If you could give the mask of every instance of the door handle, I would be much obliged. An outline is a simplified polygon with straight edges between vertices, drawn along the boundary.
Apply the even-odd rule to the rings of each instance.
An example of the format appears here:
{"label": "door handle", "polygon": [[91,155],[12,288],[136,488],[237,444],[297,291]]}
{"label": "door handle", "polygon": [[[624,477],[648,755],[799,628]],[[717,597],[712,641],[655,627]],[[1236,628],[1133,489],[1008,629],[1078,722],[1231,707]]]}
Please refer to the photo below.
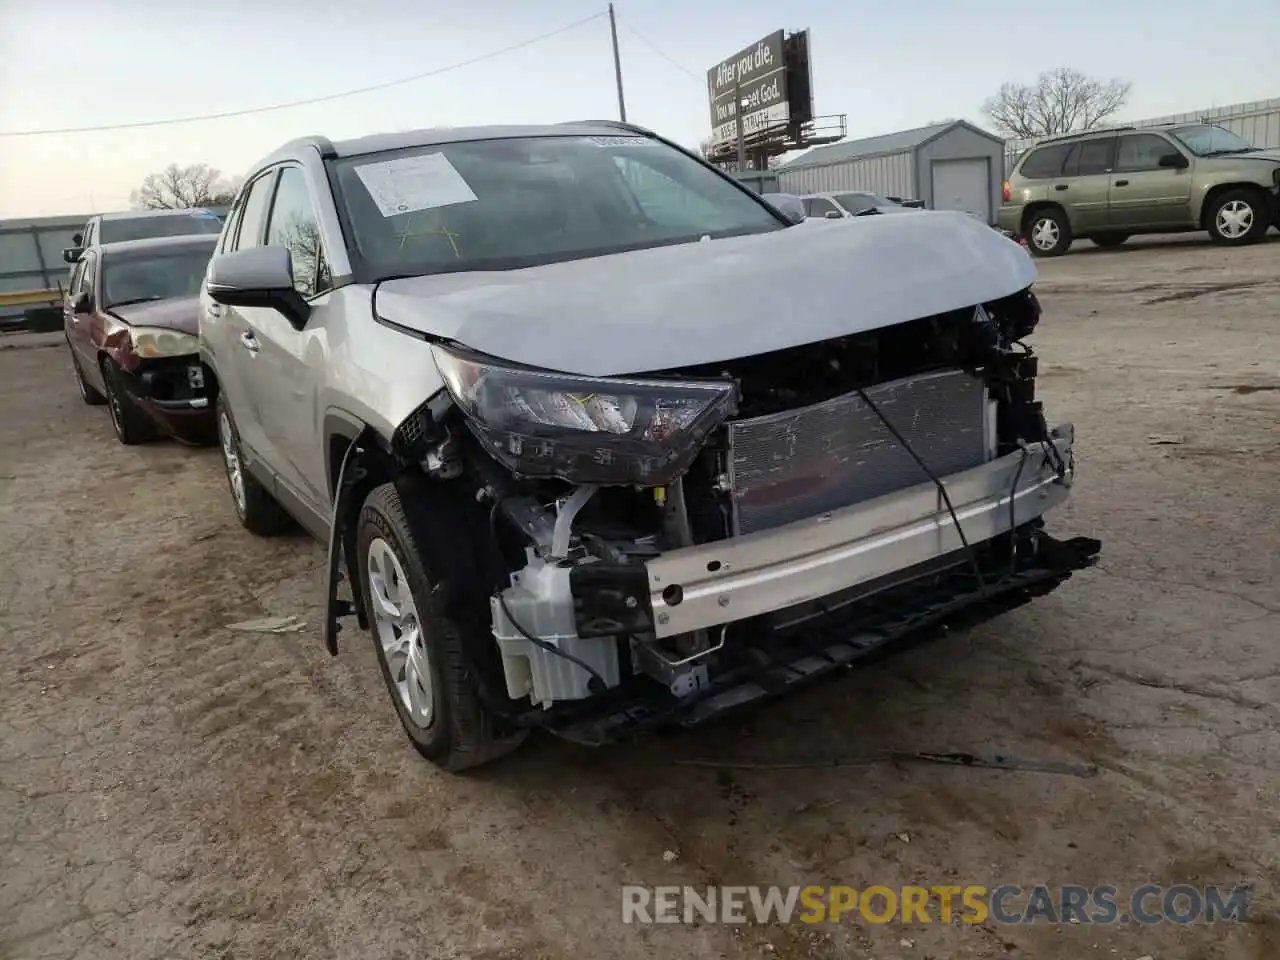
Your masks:
{"label": "door handle", "polygon": [[1064,191],[1068,189],[1068,184],[1058,184],[1053,187],[1057,191]]}
{"label": "door handle", "polygon": [[214,302],[209,305],[208,310],[208,314],[212,317],[217,318],[221,316],[222,312],[220,304]]}
{"label": "door handle", "polygon": [[1114,181],[1113,186],[1120,187],[1127,186],[1130,180],[1124,179]]}
{"label": "door handle", "polygon": [[246,332],[241,334],[240,341],[245,348],[255,353],[259,351],[260,345],[255,336],[252,332]]}

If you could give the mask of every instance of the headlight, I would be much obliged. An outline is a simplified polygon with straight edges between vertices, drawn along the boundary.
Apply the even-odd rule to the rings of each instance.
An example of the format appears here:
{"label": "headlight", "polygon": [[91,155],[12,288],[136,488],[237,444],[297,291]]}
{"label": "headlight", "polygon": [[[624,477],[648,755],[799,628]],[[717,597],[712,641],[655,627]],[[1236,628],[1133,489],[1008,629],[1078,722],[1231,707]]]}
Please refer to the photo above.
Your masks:
{"label": "headlight", "polygon": [[134,354],[145,359],[191,355],[199,352],[198,338],[182,332],[167,329],[138,327],[129,329]]}
{"label": "headlight", "polygon": [[592,378],[510,366],[482,355],[434,346],[435,362],[454,400],[466,416],[468,426],[487,451],[517,475],[528,477],[559,477],[575,483],[654,486],[670,483],[689,467],[711,431],[736,410],[737,388],[731,381],[667,381],[658,379]]}

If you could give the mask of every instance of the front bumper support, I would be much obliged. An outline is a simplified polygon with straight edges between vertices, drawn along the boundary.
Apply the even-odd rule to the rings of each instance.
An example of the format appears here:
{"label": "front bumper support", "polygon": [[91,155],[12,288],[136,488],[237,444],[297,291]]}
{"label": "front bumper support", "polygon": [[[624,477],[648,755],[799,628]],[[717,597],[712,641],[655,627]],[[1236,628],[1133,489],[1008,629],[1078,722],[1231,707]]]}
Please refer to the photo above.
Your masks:
{"label": "front bumper support", "polygon": [[678,698],[666,692],[617,691],[579,703],[561,705],[542,722],[564,738],[588,745],[602,745],[666,726],[694,727],[785,694],[798,687],[872,657],[907,639],[918,641],[975,626],[1054,590],[1079,570],[1095,564],[1101,546],[1098,540],[1080,537],[1061,542],[1039,530],[1035,532],[1036,552],[1010,572],[1008,557],[988,556],[984,563],[985,585],[979,585],[966,564],[958,564],[945,573],[912,578],[869,599],[787,630],[756,630],[740,641],[740,662],[749,663],[712,676],[709,686],[692,697]]}
{"label": "front bumper support", "polygon": [[[656,637],[664,638],[750,618],[825,597],[949,555],[964,547],[960,534],[934,483],[926,483],[768,531],[670,551],[646,562]],[[1012,453],[975,468],[942,478],[967,542],[974,546],[1036,519],[1067,499],[1074,473],[1072,425],[1066,424],[1049,431],[1058,456],[1050,458],[1047,444]]]}

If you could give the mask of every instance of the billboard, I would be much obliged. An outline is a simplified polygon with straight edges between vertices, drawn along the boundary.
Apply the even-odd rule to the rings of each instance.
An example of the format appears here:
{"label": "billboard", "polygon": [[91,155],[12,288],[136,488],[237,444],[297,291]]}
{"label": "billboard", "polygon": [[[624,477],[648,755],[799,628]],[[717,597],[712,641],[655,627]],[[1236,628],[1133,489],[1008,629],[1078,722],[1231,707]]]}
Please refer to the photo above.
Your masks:
{"label": "billboard", "polygon": [[787,124],[790,118],[786,65],[784,53],[784,31],[777,30],[708,70],[708,88],[713,147],[735,141],[737,112],[741,109],[743,134],[745,139],[768,128]]}

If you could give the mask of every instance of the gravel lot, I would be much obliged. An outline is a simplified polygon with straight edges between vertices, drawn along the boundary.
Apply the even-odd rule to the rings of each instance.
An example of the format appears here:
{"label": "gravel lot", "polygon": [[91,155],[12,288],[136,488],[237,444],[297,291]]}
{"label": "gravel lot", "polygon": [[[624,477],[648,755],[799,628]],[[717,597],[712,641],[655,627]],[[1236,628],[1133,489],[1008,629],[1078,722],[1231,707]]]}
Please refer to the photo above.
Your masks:
{"label": "gravel lot", "polygon": [[[114,441],[105,412],[79,403],[64,346],[4,338],[0,366],[0,958],[475,958],[1070,958],[1275,960],[1280,946],[1280,242],[1229,252],[1196,240],[1082,250],[1040,266],[1045,318],[1035,337],[1050,421],[1074,420],[1082,461],[1075,501],[1051,519],[1054,532],[1102,537],[1103,561],[1053,594],[972,632],[914,648],[716,728],[597,751],[539,739],[506,763],[463,778],[443,775],[418,758],[401,735],[366,638],[347,633],[341,658],[329,659],[319,639],[322,549],[306,540],[256,541],[237,527],[216,452],[164,444],[129,450]],[[984,883],[1251,884],[1247,924],[1127,926],[890,925],[633,927],[620,923],[620,884]],[[912,765],[733,771],[672,765],[673,758],[728,757],[780,760],[891,749],[990,752],[1096,763],[1094,778]],[[272,614],[306,619],[300,633],[236,633],[227,625]]]}

